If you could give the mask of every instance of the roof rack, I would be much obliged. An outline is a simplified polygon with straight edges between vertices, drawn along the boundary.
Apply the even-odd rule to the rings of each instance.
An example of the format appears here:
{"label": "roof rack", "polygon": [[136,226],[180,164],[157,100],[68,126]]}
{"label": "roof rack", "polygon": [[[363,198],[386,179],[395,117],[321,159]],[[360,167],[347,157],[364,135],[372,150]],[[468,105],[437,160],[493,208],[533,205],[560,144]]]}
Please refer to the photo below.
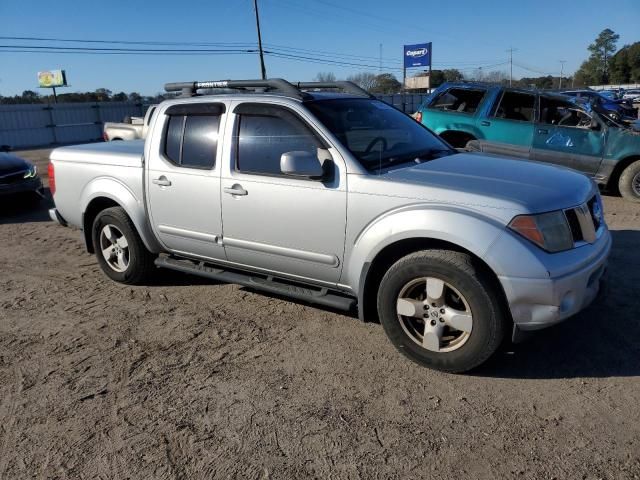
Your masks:
{"label": "roof rack", "polygon": [[267,91],[272,90],[278,91],[283,94],[301,100],[309,99],[309,95],[302,90],[305,89],[322,89],[331,88],[340,89],[348,93],[373,97],[369,93],[352,82],[346,81],[324,82],[298,82],[293,84],[283,79],[277,78],[262,80],[233,80],[178,82],[165,84],[165,90],[168,92],[174,92],[178,91],[182,92],[181,96],[186,97],[194,96],[199,89],[225,88],[234,89],[251,89]]}
{"label": "roof rack", "polygon": [[355,95],[363,95],[374,99],[374,96],[351,81],[334,81],[332,82],[298,82],[293,85],[300,89],[317,89],[336,88]]}

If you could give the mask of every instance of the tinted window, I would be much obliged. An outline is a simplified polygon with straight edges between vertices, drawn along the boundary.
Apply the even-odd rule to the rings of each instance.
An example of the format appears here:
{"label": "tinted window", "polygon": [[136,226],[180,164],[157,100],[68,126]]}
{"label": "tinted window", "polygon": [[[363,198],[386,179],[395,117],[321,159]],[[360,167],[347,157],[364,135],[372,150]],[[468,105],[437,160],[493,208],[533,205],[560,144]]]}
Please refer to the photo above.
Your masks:
{"label": "tinted window", "polygon": [[170,115],[166,131],[164,152],[166,157],[177,165],[192,168],[213,168],[215,164],[220,115],[202,115],[198,114],[190,115]]}
{"label": "tinted window", "polygon": [[368,99],[334,99],[306,102],[307,107],[367,169],[372,170],[408,162],[419,162],[456,153],[438,137],[407,115],[381,101]]}
{"label": "tinted window", "polygon": [[246,172],[269,174],[281,174],[280,159],[283,153],[294,151],[308,151],[316,154],[318,148],[322,148],[322,144],[299,118],[287,110],[271,107],[257,107],[253,113],[250,107],[244,107],[239,116],[239,123],[237,145],[237,169]]}
{"label": "tinted window", "polygon": [[170,116],[165,139],[165,154],[173,163],[179,164],[180,162],[181,143],[184,123],[184,116]]}
{"label": "tinted window", "polygon": [[495,114],[495,118],[501,118],[510,120],[525,121],[532,121],[534,117],[534,112],[535,96],[530,94],[509,91],[505,91],[501,99]]}
{"label": "tinted window", "polygon": [[213,116],[204,115],[200,116],[187,116],[185,125],[182,152],[182,158],[181,165],[190,167],[201,168],[213,168],[215,163],[220,116]]}
{"label": "tinted window", "polygon": [[485,90],[477,90],[453,88],[442,93],[436,97],[428,108],[467,113],[475,113],[485,94]]}

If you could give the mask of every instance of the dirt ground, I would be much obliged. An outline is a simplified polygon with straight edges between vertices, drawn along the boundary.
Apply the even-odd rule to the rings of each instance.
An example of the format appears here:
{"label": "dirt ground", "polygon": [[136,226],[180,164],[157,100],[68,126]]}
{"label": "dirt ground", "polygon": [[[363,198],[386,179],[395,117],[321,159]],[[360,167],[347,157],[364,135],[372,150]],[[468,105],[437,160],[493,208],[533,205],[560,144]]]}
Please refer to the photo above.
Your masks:
{"label": "dirt ground", "polygon": [[[608,297],[571,320],[539,334],[526,343],[501,354],[472,375],[448,375],[418,367],[395,352],[378,324],[362,324],[356,318],[181,274],[160,271],[153,285],[134,288],[113,283],[102,274],[94,257],[85,253],[79,232],[48,222],[45,203],[35,210],[2,205],[0,217],[0,478],[119,479],[274,478],[593,479],[640,479],[640,256],[640,207],[609,196],[604,203],[614,238]],[[46,150],[26,152],[46,175]]]}

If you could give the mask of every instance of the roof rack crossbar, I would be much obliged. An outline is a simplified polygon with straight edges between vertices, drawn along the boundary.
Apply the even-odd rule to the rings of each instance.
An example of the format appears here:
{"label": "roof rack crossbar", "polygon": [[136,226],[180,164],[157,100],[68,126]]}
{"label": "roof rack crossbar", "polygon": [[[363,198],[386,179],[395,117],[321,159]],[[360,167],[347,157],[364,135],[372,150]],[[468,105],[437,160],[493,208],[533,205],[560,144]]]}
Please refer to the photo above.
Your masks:
{"label": "roof rack crossbar", "polygon": [[298,82],[293,85],[301,89],[309,89],[316,88],[320,89],[325,88],[336,88],[355,95],[365,96],[373,98],[371,94],[354,83],[350,81],[335,81],[331,82]]}
{"label": "roof rack crossbar", "polygon": [[238,89],[255,88],[260,88],[277,90],[284,94],[302,100],[307,96],[292,84],[283,79],[277,78],[264,80],[230,80],[181,82],[169,83],[165,84],[165,90],[168,92],[181,91],[183,96],[193,96],[199,89],[222,88]]}

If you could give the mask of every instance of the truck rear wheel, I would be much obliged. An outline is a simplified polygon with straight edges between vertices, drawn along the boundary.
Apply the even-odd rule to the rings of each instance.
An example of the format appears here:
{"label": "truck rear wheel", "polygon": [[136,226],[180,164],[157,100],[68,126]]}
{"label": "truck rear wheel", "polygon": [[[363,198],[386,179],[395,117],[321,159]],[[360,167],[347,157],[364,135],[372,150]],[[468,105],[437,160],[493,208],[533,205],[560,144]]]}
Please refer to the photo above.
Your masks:
{"label": "truck rear wheel", "polygon": [[98,261],[105,274],[117,282],[128,284],[139,284],[144,283],[155,269],[154,256],[146,248],[135,228],[133,223],[122,207],[113,207],[101,211],[94,220],[92,230],[92,240]]}
{"label": "truck rear wheel", "polygon": [[640,160],[636,160],[636,161],[627,166],[622,172],[619,179],[618,186],[619,191],[623,198],[635,202],[640,202]]}
{"label": "truck rear wheel", "polygon": [[459,252],[440,250],[428,250],[413,253],[404,257],[391,266],[381,281],[378,294],[378,309],[380,320],[387,335],[396,348],[407,357],[421,365],[448,372],[457,373],[471,370],[486,361],[499,347],[507,330],[507,321],[503,311],[500,298],[489,276],[473,266],[470,256]]}

